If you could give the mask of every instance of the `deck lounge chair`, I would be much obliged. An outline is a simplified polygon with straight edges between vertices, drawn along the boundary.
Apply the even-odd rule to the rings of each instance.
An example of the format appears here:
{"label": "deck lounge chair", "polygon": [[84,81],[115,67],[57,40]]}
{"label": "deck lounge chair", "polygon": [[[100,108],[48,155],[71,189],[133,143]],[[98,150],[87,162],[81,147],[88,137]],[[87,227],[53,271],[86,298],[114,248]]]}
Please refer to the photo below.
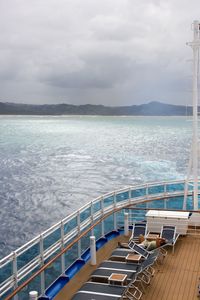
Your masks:
{"label": "deck lounge chair", "polygon": [[147,233],[147,223],[137,223],[133,224],[133,226],[132,233],[130,239],[130,240],[134,240],[135,242],[139,242],[139,236],[142,235],[145,237],[146,237]]}
{"label": "deck lounge chair", "polygon": [[100,264],[99,269],[110,270],[114,273],[115,272],[122,271],[125,273],[131,273],[130,279],[136,279],[137,276],[138,278],[138,279],[146,284],[149,284],[152,276],[153,276],[155,271],[154,270],[152,266],[154,264],[156,257],[154,252],[146,261],[141,262],[141,264],[128,263],[124,262],[116,262],[107,260]]}
{"label": "deck lounge chair", "polygon": [[118,248],[114,250],[111,255],[109,259],[110,260],[126,261],[125,260],[127,255],[132,253],[134,252],[130,249]]}
{"label": "deck lounge chair", "polygon": [[110,269],[117,270],[121,270],[135,272],[138,270],[139,266],[138,264],[135,264],[123,262],[114,261],[106,260],[102,262],[99,266],[99,268]]}
{"label": "deck lounge chair", "polygon": [[127,279],[128,281],[132,281],[134,278],[136,273],[134,270],[134,272],[130,270],[123,270],[109,269],[101,267],[101,268],[96,269],[91,275],[91,278],[96,280],[97,279],[102,280],[100,279],[105,279],[107,280],[112,273],[125,274],[127,275]]}
{"label": "deck lounge chair", "polygon": [[108,300],[116,300],[121,299],[121,296],[116,296],[101,294],[95,294],[90,292],[84,291],[86,292],[82,291],[79,291],[81,292],[77,292],[72,299],[73,300],[103,300],[101,299]]}
{"label": "deck lounge chair", "polygon": [[[129,299],[135,299],[139,300],[141,298],[142,294],[140,290],[135,286],[131,284],[127,286],[119,286],[107,284],[98,283],[94,282],[86,282],[82,287],[75,295],[72,299],[72,300],[93,299],[110,299],[108,300],[122,299],[124,295],[125,296]],[[86,294],[88,298],[85,297]]]}
{"label": "deck lounge chair", "polygon": [[176,242],[179,236],[178,232],[177,234],[176,232],[176,228],[175,226],[163,225],[162,227],[160,236],[163,238],[165,238],[167,242],[165,245],[166,247],[166,245],[171,246],[173,247],[173,254],[174,252],[174,247]]}

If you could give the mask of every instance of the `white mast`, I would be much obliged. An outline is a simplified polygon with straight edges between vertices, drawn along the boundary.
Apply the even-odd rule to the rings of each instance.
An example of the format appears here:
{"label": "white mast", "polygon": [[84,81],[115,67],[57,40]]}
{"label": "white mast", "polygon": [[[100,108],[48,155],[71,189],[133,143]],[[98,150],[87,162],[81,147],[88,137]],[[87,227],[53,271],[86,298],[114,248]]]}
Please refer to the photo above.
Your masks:
{"label": "white mast", "polygon": [[199,150],[198,143],[199,145],[198,138],[198,71],[199,57],[200,35],[200,22],[195,20],[193,23],[193,27],[194,37],[193,41],[187,44],[192,47],[193,53],[193,128],[192,143],[192,147],[189,166],[188,172],[186,180],[185,189],[184,201],[183,208],[186,209],[186,203],[188,191],[188,185],[189,181],[193,176],[193,200],[194,210],[198,210],[198,154]]}

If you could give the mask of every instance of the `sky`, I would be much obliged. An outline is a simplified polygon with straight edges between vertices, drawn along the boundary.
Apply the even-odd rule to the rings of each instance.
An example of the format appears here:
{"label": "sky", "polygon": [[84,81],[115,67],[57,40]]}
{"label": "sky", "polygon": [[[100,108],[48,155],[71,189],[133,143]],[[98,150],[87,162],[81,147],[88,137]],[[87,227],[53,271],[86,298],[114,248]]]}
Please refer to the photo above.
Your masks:
{"label": "sky", "polygon": [[36,104],[56,104],[60,103],[79,104],[101,104],[111,106],[133,105],[155,101],[183,105],[191,103],[192,66],[191,62],[192,54],[191,48],[186,46],[186,42],[191,41],[193,37],[191,26],[192,21],[200,18],[200,0],[53,0],[0,0],[0,101]]}

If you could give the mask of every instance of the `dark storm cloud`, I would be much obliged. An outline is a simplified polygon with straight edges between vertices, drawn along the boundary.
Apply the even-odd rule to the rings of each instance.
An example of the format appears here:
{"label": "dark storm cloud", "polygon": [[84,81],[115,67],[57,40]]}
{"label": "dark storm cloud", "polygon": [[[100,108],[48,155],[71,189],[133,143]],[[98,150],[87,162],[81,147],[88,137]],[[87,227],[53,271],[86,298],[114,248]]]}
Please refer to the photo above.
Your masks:
{"label": "dark storm cloud", "polygon": [[130,0],[42,0],[0,0],[0,100],[33,103],[52,103],[65,102],[78,104],[83,103],[98,103],[112,105],[126,105],[157,100],[174,103],[189,102],[191,97],[188,93],[189,86],[186,87],[186,83],[191,81],[189,77],[191,73],[190,67],[185,60],[191,57],[191,51],[184,43],[192,39],[192,33],[190,29],[191,22],[199,17],[196,13],[199,8],[199,0],[171,0],[167,1],[157,0],[144,1]]}
{"label": "dark storm cloud", "polygon": [[133,70],[133,63],[130,58],[122,57],[115,55],[112,56],[106,55],[97,56],[99,55],[92,56],[92,55],[82,59],[82,67],[78,70],[71,71],[64,68],[62,69],[60,68],[56,70],[53,68],[47,72],[46,77],[41,78],[49,84],[57,86],[64,88],[90,89],[99,88],[105,89],[112,88],[118,84],[122,84],[130,74]]}

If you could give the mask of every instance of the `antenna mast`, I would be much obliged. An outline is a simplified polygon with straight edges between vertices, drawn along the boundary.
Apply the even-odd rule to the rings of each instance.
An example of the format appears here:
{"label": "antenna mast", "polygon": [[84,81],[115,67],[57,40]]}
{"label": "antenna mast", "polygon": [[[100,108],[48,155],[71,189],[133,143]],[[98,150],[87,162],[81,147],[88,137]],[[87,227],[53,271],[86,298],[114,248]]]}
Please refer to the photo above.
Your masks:
{"label": "antenna mast", "polygon": [[193,108],[193,126],[192,143],[192,147],[190,156],[190,160],[188,170],[185,186],[185,188],[183,208],[186,209],[186,204],[188,192],[188,188],[189,182],[192,176],[193,194],[193,202],[194,210],[198,210],[198,155],[199,150],[198,133],[198,70],[199,58],[200,36],[200,22],[196,20],[193,23],[193,29],[194,37],[192,42],[186,44],[188,45],[192,48],[193,52]]}

